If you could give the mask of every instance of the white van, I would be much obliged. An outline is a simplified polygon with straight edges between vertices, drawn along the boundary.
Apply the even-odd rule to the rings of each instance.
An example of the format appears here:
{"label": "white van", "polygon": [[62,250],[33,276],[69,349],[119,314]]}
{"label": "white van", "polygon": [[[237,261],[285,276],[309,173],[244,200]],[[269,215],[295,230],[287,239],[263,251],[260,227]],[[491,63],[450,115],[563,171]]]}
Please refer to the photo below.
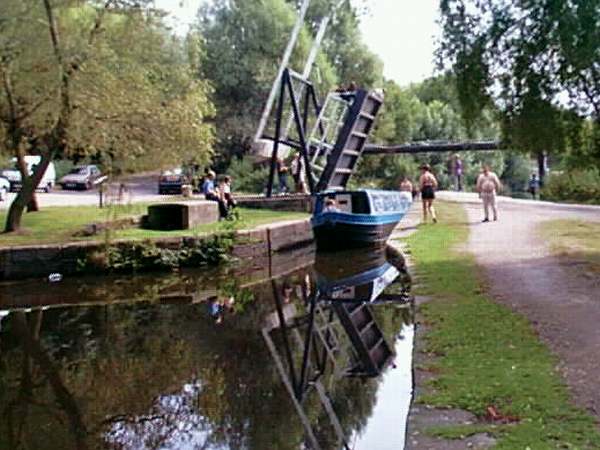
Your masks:
{"label": "white van", "polygon": [[[22,185],[21,174],[17,167],[17,159],[12,157],[11,161],[13,168],[11,169],[3,170],[1,176],[5,177],[10,183],[10,191],[19,191]],[[56,173],[54,163],[50,162],[43,177],[37,188],[49,193],[56,183]],[[32,174],[35,166],[41,162],[41,156],[35,155],[25,155],[25,161],[29,174]]]}

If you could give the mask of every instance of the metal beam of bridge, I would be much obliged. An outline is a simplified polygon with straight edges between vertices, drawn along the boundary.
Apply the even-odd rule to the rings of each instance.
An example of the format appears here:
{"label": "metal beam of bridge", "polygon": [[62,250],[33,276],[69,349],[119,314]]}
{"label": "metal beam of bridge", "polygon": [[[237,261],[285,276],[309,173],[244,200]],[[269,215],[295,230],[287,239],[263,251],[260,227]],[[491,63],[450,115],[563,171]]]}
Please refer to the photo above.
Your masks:
{"label": "metal beam of bridge", "polygon": [[502,149],[500,141],[484,141],[462,142],[433,142],[419,142],[397,145],[387,146],[383,145],[371,144],[366,145],[363,151],[363,155],[388,154],[411,154],[433,152],[447,152],[470,151],[489,151]]}

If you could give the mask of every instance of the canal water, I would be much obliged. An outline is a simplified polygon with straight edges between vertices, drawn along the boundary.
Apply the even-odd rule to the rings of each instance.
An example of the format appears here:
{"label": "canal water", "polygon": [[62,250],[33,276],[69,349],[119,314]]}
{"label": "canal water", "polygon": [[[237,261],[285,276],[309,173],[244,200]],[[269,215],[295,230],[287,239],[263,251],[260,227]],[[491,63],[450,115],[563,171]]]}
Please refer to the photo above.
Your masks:
{"label": "canal water", "polygon": [[316,255],[311,247],[277,255],[269,261],[249,261],[220,270],[69,279],[56,283],[38,280],[0,284],[0,449],[395,449],[404,448],[405,430],[412,391],[412,364],[413,316],[408,277],[392,252],[368,252]]}

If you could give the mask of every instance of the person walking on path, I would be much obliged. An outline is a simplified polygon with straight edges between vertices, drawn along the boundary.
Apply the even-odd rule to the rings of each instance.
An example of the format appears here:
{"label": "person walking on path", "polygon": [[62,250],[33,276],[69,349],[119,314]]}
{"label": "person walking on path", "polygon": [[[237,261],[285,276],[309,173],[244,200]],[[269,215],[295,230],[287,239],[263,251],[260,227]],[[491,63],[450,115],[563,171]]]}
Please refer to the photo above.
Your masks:
{"label": "person walking on path", "polygon": [[413,186],[411,181],[405,176],[402,180],[399,187],[400,193],[401,196],[406,197],[409,202],[412,202],[414,197],[413,192]]}
{"label": "person walking on path", "polygon": [[528,190],[531,195],[533,200],[536,200],[537,198],[540,185],[539,180],[536,174],[532,173],[531,177],[528,183]]}
{"label": "person walking on path", "polygon": [[431,172],[430,166],[427,164],[421,165],[421,175],[419,181],[423,210],[423,222],[426,223],[427,219],[427,212],[431,215],[433,223],[437,223],[437,219],[434,207],[433,206],[433,201],[435,198],[435,191],[438,185],[437,179]]}
{"label": "person walking on path", "polygon": [[496,195],[502,186],[498,177],[495,173],[490,171],[490,167],[484,164],[482,173],[478,177],[476,185],[476,189],[482,199],[484,212],[484,218],[482,222],[489,222],[489,210],[491,207],[493,214],[493,220],[497,222],[498,218]]}
{"label": "person walking on path", "polygon": [[458,192],[463,190],[462,182],[463,176],[463,163],[459,155],[455,153],[453,160],[452,169],[453,167],[453,173],[455,180],[455,187]]}

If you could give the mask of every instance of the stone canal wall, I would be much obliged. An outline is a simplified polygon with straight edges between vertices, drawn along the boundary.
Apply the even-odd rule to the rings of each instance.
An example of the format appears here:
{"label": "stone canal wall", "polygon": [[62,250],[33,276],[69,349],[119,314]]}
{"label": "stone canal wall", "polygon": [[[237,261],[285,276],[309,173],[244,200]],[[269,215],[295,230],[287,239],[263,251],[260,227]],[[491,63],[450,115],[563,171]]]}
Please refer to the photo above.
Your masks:
{"label": "stone canal wall", "polygon": [[[46,277],[52,273],[60,273],[64,275],[71,275],[81,273],[82,263],[89,260],[99,254],[106,251],[107,246],[114,247],[130,245],[133,241],[123,240],[116,240],[108,243],[104,242],[75,242],[71,243],[0,248],[0,280],[11,280],[40,277]],[[282,222],[261,226],[251,230],[239,231],[235,233],[232,256],[242,259],[268,256],[273,253],[299,246],[311,242],[313,237],[309,219]],[[154,239],[148,242],[161,249],[180,249],[196,247],[200,241],[212,239],[211,235],[200,237],[183,237]]]}

